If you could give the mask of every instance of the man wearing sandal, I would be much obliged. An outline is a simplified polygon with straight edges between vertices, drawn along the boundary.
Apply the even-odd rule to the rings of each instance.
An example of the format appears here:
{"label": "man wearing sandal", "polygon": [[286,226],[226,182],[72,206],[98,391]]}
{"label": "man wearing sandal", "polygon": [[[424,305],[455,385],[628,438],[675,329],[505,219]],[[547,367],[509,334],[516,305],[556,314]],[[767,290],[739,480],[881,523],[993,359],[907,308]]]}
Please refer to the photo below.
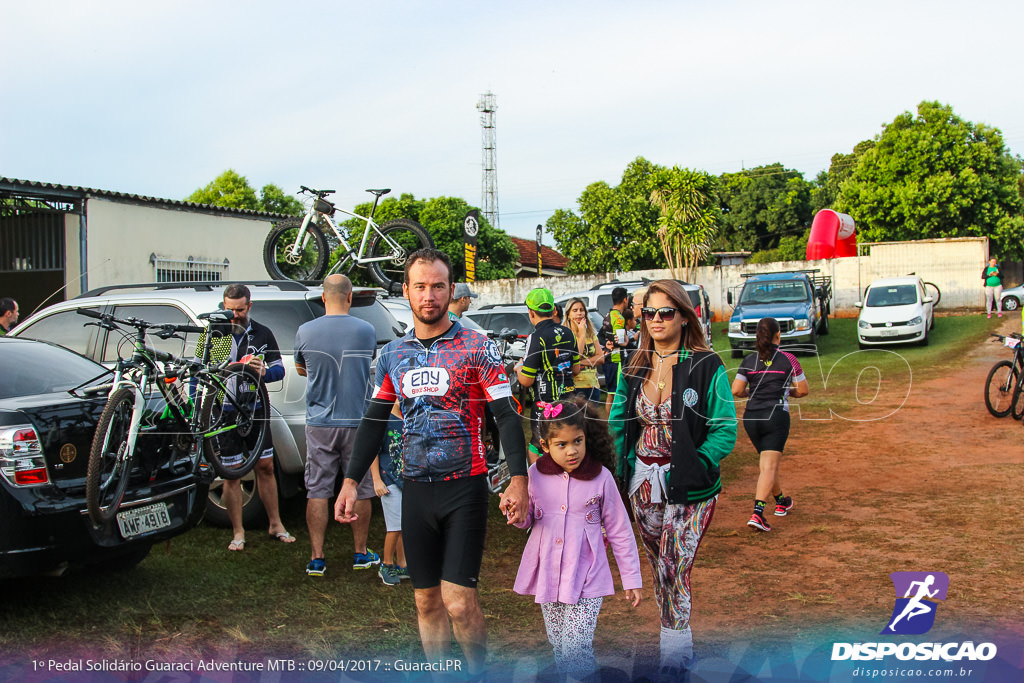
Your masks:
{"label": "man wearing sandal", "polygon": [[[223,296],[223,308],[235,314],[231,324],[231,334],[222,337],[226,351],[233,362],[243,360],[268,383],[280,381],[284,378],[284,367],[278,345],[272,331],[249,317],[252,306],[250,291],[245,285],[234,284],[226,287]],[[271,538],[287,543],[295,542],[295,538],[284,528],[279,513],[278,489],[274,473],[273,445],[268,431],[264,450],[254,469],[258,491],[269,521],[268,532]],[[245,545],[245,531],[242,518],[242,497],[240,480],[225,480],[222,491],[222,501],[226,509],[233,528],[233,538],[228,547],[231,551],[242,551]],[[230,339],[230,350],[225,347]]]}

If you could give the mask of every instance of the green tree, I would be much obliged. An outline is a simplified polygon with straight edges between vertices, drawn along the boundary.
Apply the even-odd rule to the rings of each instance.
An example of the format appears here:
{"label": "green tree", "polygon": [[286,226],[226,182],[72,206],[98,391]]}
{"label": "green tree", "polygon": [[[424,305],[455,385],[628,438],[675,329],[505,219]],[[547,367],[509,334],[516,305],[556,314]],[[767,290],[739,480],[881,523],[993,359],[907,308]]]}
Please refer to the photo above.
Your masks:
{"label": "green tree", "polygon": [[261,189],[260,202],[260,210],[269,213],[276,213],[294,216],[301,216],[304,212],[304,205],[294,196],[288,195],[279,187],[273,184],[267,184]]}
{"label": "green tree", "polygon": [[259,198],[246,177],[229,168],[204,187],[196,190],[185,199],[185,201],[224,207],[290,215],[302,215],[304,206],[294,197],[286,195],[280,187],[270,184],[263,186]]}
{"label": "green tree", "polygon": [[546,222],[546,227],[553,236],[557,249],[569,259],[568,273],[594,273],[665,267],[657,238],[657,223],[660,212],[649,202],[655,175],[665,168],[653,164],[642,157],[638,157],[625,168],[620,185],[613,187],[602,181],[591,183],[577,199],[578,213],[564,209],[557,210]]}
{"label": "green tree", "polygon": [[238,209],[259,210],[260,206],[255,190],[250,186],[247,179],[232,169],[228,169],[204,187],[196,190],[185,199],[185,201]]}
{"label": "green tree", "polygon": [[999,130],[985,124],[976,124],[959,118],[948,105],[925,101],[918,105],[916,116],[908,112],[901,113],[876,137],[874,145],[859,155],[851,176],[840,184],[834,208],[852,216],[857,223],[860,240],[867,242],[973,236],[989,236],[1002,258],[1020,258],[1024,253],[1024,223],[1021,184],[1022,160],[1010,154]]}
{"label": "green tree", "polygon": [[[455,281],[461,281],[465,278],[463,226],[466,213],[473,208],[464,199],[444,196],[418,201],[412,194],[403,194],[399,197],[385,199],[379,205],[373,220],[379,224],[399,218],[407,218],[417,221],[426,228],[437,248],[446,253],[452,259]],[[481,215],[478,236],[477,266],[476,275],[477,280],[488,280],[514,277],[518,251],[507,234],[495,228]],[[361,238],[364,223],[351,219],[344,224],[352,231],[353,239]],[[368,216],[373,202],[357,205],[354,212]]]}
{"label": "green tree", "polygon": [[649,200],[660,212],[658,220],[658,240],[675,278],[693,282],[694,270],[710,253],[716,232],[721,222],[721,211],[718,203],[716,178],[704,172],[675,167],[656,172]]}
{"label": "green tree", "polygon": [[811,206],[812,184],[804,180],[800,172],[785,168],[780,162],[721,176],[721,198],[724,226],[716,246],[723,249],[758,251],[776,249],[784,237],[801,235],[810,224],[812,215]]}

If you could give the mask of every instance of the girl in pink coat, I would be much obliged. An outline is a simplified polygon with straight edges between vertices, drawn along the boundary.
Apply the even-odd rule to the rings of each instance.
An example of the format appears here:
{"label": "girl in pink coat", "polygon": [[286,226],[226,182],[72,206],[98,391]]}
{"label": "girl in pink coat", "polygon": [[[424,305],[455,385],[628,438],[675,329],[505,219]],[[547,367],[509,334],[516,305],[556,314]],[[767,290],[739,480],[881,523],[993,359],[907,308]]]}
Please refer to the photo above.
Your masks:
{"label": "girl in pink coat", "polygon": [[580,680],[596,670],[592,639],[603,598],[616,592],[605,546],[611,545],[620,573],[622,585],[634,607],[640,603],[641,569],[635,537],[613,476],[606,466],[615,455],[604,421],[583,402],[566,400],[543,405],[539,422],[540,444],[545,454],[529,470],[529,510],[519,528],[532,528],[513,588],[518,594],[534,595],[542,610],[549,641],[552,645],[559,674]]}

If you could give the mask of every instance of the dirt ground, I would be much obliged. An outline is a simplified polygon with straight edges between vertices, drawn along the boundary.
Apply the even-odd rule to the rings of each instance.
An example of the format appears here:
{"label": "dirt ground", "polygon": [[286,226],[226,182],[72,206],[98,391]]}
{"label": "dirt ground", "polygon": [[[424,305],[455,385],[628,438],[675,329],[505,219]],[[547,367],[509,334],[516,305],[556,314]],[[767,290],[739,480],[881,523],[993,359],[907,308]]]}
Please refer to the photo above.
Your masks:
{"label": "dirt ground", "polygon": [[[757,475],[757,458],[741,426],[737,449],[723,463],[725,485],[711,527],[698,554],[692,575],[693,611],[691,624],[699,657],[723,656],[739,642],[874,641],[892,613],[895,596],[889,573],[897,571],[944,571],[951,585],[928,639],[969,633],[976,642],[984,635],[1001,635],[1019,643],[1024,632],[1024,549],[1019,499],[1024,481],[1024,430],[1020,422],[990,417],[983,402],[983,386],[990,366],[1009,354],[1000,345],[984,342],[943,375],[912,384],[905,403],[886,418],[864,421],[795,419],[780,470],[785,493],[793,496],[796,505],[787,517],[770,516],[771,533],[758,533],[747,527]],[[599,653],[636,653],[656,647],[659,621],[650,586],[649,565],[645,562],[644,603],[632,611],[620,594],[604,603],[595,644]],[[1020,323],[1015,316],[1002,327],[1005,334]]]}

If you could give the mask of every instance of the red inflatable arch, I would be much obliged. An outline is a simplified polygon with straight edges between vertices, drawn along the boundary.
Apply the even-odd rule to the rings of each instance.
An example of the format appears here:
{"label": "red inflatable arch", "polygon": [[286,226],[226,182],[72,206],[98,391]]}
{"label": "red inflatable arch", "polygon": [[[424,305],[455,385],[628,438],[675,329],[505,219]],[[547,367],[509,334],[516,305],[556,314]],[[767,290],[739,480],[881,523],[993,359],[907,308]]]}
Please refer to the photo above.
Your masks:
{"label": "red inflatable arch", "polygon": [[853,219],[849,215],[840,213],[830,209],[822,209],[814,217],[807,246],[806,255],[808,260],[828,259],[838,257],[849,257],[857,255],[855,224]]}

